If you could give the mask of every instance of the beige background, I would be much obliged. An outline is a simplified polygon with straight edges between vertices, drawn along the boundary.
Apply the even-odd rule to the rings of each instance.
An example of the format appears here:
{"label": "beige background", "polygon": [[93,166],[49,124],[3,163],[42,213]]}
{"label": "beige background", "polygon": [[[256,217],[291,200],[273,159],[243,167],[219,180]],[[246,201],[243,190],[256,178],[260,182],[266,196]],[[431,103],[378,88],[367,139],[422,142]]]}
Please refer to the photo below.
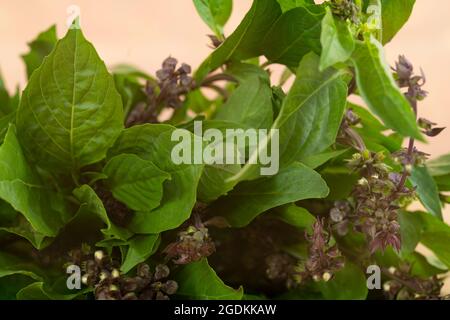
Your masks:
{"label": "beige background", "polygon": [[[63,36],[66,31],[67,8],[74,3],[81,8],[81,23],[86,37],[92,42],[108,66],[123,62],[131,63],[148,72],[153,72],[158,69],[162,60],[169,55],[190,64],[195,68],[210,51],[207,46],[208,40],[206,36],[210,31],[197,15],[191,0],[27,0],[0,0],[0,67],[11,91],[18,84],[23,88],[25,81],[25,69],[19,56],[27,51],[26,43],[34,38],[41,31],[56,23],[58,28],[58,36]],[[386,48],[388,63],[393,64],[398,54],[404,54],[418,67],[422,67],[427,76],[428,82],[426,88],[431,94],[420,106],[421,115],[449,128],[437,138],[432,139],[432,144],[421,146],[421,149],[435,156],[450,152],[450,4],[450,0],[417,0],[415,10],[408,24]],[[233,14],[225,30],[227,35],[232,32],[251,5],[252,0],[235,0]],[[450,210],[447,210],[447,221],[450,221]]]}

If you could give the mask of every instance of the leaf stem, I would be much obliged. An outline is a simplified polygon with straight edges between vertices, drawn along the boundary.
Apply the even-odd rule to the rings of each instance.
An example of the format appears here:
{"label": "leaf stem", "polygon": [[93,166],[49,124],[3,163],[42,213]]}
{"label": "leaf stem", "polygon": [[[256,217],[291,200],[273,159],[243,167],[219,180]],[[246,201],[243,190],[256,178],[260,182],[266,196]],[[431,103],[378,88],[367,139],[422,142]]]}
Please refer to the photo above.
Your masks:
{"label": "leaf stem", "polygon": [[208,85],[203,85],[203,87],[209,88],[214,90],[218,93],[223,96],[224,99],[226,99],[228,98],[228,94],[226,90],[221,87],[218,86],[213,84],[206,84]]}
{"label": "leaf stem", "polygon": [[[407,179],[410,174],[409,170],[408,170],[405,166],[400,180],[397,186],[397,191],[401,191],[404,187]],[[415,142],[415,139],[411,137],[409,140],[408,148],[407,153],[407,159],[411,159],[413,155]],[[408,99],[414,112],[416,120],[417,120],[417,101],[416,99],[412,97],[408,97]]]}
{"label": "leaf stem", "polygon": [[78,188],[80,185],[78,177],[75,171],[73,169],[71,173],[71,174],[73,181]]}
{"label": "leaf stem", "polygon": [[200,86],[207,86],[217,81],[225,81],[236,82],[237,84],[237,80],[232,76],[224,73],[218,73],[220,74],[215,74],[210,76],[206,78],[201,82]]}

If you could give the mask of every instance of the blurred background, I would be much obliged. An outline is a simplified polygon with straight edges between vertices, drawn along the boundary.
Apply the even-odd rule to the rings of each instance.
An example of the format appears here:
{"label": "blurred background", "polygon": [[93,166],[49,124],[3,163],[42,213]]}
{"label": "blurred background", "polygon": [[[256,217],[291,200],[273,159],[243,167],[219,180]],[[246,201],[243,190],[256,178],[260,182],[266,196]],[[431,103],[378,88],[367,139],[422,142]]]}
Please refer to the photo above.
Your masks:
{"label": "blurred background", "polygon": [[[70,5],[77,5],[81,11],[81,25],[86,36],[95,46],[100,55],[109,66],[124,62],[132,64],[152,74],[159,68],[162,61],[169,55],[176,57],[180,62],[185,62],[196,68],[211,50],[208,46],[209,40],[206,35],[211,32],[198,16],[191,0],[52,0],[0,0],[0,68],[11,91],[18,85],[23,88],[26,78],[25,69],[20,56],[28,51],[27,43],[35,38],[37,34],[53,24],[57,24],[58,34],[61,38],[67,30],[66,21],[71,17],[67,11]],[[417,0],[415,9],[410,20],[406,26],[386,48],[387,61],[392,65],[399,54],[405,54],[414,65],[423,69],[427,77],[426,89],[430,93],[428,98],[420,104],[420,115],[449,128],[436,138],[430,139],[430,144],[421,146],[422,150],[435,156],[450,153],[450,0]],[[252,4],[252,0],[235,0],[233,13],[225,29],[225,34],[231,34]],[[450,222],[450,210],[447,210],[446,219]]]}

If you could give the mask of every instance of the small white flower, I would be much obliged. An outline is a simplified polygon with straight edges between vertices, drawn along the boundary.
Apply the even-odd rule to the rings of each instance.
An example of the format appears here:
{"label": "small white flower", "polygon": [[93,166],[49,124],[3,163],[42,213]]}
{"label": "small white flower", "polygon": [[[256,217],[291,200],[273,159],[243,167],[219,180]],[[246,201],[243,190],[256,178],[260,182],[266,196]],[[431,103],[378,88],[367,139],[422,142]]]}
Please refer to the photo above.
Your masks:
{"label": "small white flower", "polygon": [[405,168],[406,172],[411,173],[411,172],[413,168],[414,167],[410,164],[406,164],[408,165],[405,165]]}
{"label": "small white flower", "polygon": [[97,251],[95,251],[94,256],[97,261],[101,261],[103,259],[104,255],[103,251],[99,250]]}
{"label": "small white flower", "polygon": [[102,281],[106,279],[107,278],[107,274],[105,272],[101,272],[99,277],[100,279],[100,281]]}
{"label": "small white flower", "polygon": [[322,279],[326,282],[328,282],[331,278],[332,275],[328,272],[326,272],[322,275]]}
{"label": "small white flower", "polygon": [[368,182],[366,178],[362,178],[358,180],[358,184],[362,186],[368,185]]}
{"label": "small white flower", "polygon": [[118,291],[119,290],[117,286],[115,285],[110,285],[109,290],[112,291]]}
{"label": "small white flower", "polygon": [[113,269],[111,274],[113,278],[118,278],[120,276],[120,272],[116,269]]}
{"label": "small white flower", "polygon": [[86,274],[82,276],[81,280],[83,284],[87,285],[88,283],[88,275]]}

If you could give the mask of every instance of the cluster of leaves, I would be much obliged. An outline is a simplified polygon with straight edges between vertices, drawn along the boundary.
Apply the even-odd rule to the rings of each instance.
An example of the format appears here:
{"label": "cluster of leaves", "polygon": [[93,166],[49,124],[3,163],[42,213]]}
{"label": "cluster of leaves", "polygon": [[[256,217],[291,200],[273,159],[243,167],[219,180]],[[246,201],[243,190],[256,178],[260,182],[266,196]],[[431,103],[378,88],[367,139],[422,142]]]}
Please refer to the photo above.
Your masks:
{"label": "cluster of leaves", "polygon": [[[450,155],[429,161],[413,142],[442,132],[430,120],[417,120],[417,103],[425,97],[423,75],[415,76],[412,65],[403,56],[392,71],[383,59],[383,45],[390,41],[409,18],[415,0],[331,0],[318,5],[312,0],[256,0],[233,34],[225,37],[223,28],[231,13],[232,0],[194,0],[195,8],[213,32],[213,51],[191,76],[191,67],[168,57],[155,78],[129,65],[115,66],[110,73],[90,42],[86,40],[76,20],[63,39],[58,40],[53,26],[30,44],[30,53],[24,56],[29,80],[24,91],[11,96],[0,82],[0,299],[148,298],[229,299],[283,298],[290,299],[439,298],[443,275],[450,269],[450,227],[442,221],[442,206],[450,202]],[[220,165],[174,164],[171,159],[171,132],[181,128],[194,139],[193,120],[202,120],[204,129],[279,129],[280,169],[276,176],[260,176],[258,165],[249,163]],[[82,290],[68,290],[66,268],[68,262],[78,262],[84,271]],[[383,269],[384,290],[367,291],[365,270],[375,263]],[[269,74],[272,63],[286,66],[282,78],[277,84]],[[416,197],[424,204],[425,212],[407,210]],[[73,254],[88,244],[97,254],[80,253],[74,261]],[[358,94],[368,107],[354,105],[348,97]],[[434,254],[426,257],[416,250],[420,243]],[[409,139],[408,149],[401,149],[404,139]],[[290,77],[294,78],[291,86],[285,85]],[[168,110],[169,120],[161,117]]]}

